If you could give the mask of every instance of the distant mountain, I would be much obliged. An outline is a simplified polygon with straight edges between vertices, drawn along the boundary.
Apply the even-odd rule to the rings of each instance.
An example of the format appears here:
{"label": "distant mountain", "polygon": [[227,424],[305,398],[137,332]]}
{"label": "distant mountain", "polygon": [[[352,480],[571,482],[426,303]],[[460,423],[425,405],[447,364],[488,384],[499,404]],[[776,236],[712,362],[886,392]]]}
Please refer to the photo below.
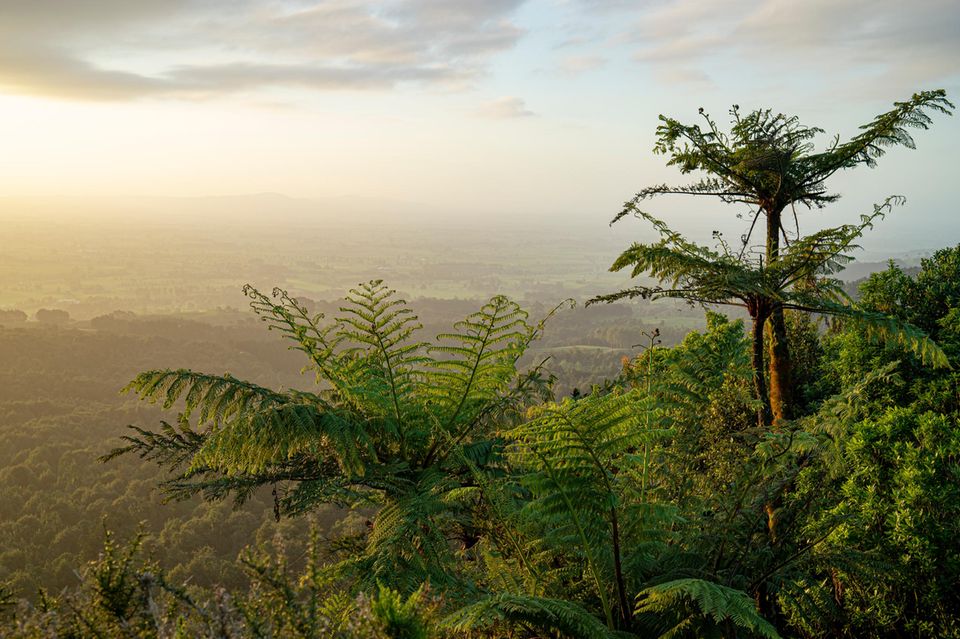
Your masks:
{"label": "distant mountain", "polygon": [[583,239],[584,233],[594,238],[606,238],[620,246],[631,231],[626,228],[610,229],[607,224],[610,216],[594,212],[560,215],[518,210],[479,210],[469,203],[452,207],[394,199],[360,195],[309,198],[288,196],[274,191],[247,194],[199,196],[31,197],[0,197],[0,220],[30,219],[35,220],[50,219],[91,220],[110,222],[193,225],[217,225],[228,223],[243,227],[338,228],[374,225],[434,228],[531,231],[548,226],[569,231],[571,237]]}
{"label": "distant mountain", "polygon": [[232,223],[247,226],[291,224],[317,226],[404,221],[440,216],[440,212],[423,204],[368,197],[296,198],[277,193],[255,193],[236,195],[186,197],[154,197],[0,198],[0,217],[10,218],[47,216],[54,217],[68,216],[72,219],[88,219],[188,223]]}
{"label": "distant mountain", "polygon": [[[885,261],[855,261],[849,264],[838,276],[847,283],[864,279],[873,273],[887,270],[890,260]],[[914,262],[896,258],[891,261],[893,261],[896,266],[902,269],[909,268],[914,266]]]}
{"label": "distant mountain", "polygon": [[[860,294],[859,289],[860,285],[868,279],[870,274],[884,270],[887,268],[888,263],[883,263],[881,268],[876,268],[868,272],[864,276],[854,280],[850,280],[845,277],[844,289],[854,300],[859,299]],[[897,266],[906,274],[911,277],[915,277],[921,270],[919,266],[905,266],[897,260],[894,260]],[[878,263],[869,263],[871,265]]]}

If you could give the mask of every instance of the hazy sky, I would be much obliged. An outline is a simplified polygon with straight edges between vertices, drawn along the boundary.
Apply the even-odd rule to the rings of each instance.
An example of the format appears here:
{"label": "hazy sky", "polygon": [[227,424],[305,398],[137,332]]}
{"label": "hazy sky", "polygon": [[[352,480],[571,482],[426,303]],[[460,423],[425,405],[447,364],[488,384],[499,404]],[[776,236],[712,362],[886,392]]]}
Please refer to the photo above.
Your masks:
{"label": "hazy sky", "polygon": [[[659,112],[694,120],[701,105],[721,119],[734,101],[746,109],[767,105],[844,135],[918,89],[943,87],[960,103],[960,3],[955,0],[483,0],[305,1],[231,0],[0,0],[0,196],[188,195],[278,192],[299,197],[364,196],[421,202],[454,211],[574,215],[606,221],[620,203],[643,185],[678,179],[651,150]],[[937,117],[933,131],[916,135],[919,151],[896,150],[879,169],[842,177],[835,186],[847,196],[837,208],[849,217],[891,192],[908,196],[908,209],[887,233],[904,244],[960,242],[960,216],[955,205],[960,118]],[[666,205],[658,211],[698,219],[689,205]]]}

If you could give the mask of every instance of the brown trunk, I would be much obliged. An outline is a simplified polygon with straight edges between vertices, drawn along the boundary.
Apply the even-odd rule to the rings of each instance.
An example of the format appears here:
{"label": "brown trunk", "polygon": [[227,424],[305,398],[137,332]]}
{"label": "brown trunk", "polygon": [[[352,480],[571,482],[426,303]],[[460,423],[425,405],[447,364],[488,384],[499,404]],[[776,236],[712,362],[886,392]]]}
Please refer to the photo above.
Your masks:
{"label": "brown trunk", "polygon": [[752,321],[751,333],[753,380],[755,392],[758,399],[762,404],[757,414],[758,426],[763,427],[769,423],[771,416],[769,399],[766,386],[764,360],[764,327],[767,315],[759,308],[751,309]]}
{"label": "brown trunk", "polygon": [[769,321],[770,333],[769,365],[770,405],[773,417],[775,423],[781,420],[788,420],[793,417],[791,367],[792,369],[783,309],[775,309],[771,314]]}
{"label": "brown trunk", "polygon": [[[791,361],[787,339],[787,334],[783,309],[776,305],[771,309],[769,318],[770,334],[770,345],[768,362],[769,368],[769,403],[774,423],[792,417],[791,393],[792,389],[791,370]],[[767,218],[766,255],[768,268],[779,260],[779,252],[782,206],[771,205],[765,208]]]}

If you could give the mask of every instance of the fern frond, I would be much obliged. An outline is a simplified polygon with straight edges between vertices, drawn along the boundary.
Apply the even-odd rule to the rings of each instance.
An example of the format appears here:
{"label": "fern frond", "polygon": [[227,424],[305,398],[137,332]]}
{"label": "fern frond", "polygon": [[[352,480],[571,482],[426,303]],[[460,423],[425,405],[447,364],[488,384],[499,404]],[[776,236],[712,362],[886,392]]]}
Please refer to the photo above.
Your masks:
{"label": "fern frond", "polygon": [[177,427],[163,421],[159,432],[152,432],[133,425],[127,426],[138,435],[125,435],[120,438],[129,444],[114,449],[99,458],[100,462],[107,462],[121,455],[133,452],[137,453],[139,457],[173,469],[179,468],[188,462],[203,445],[205,437],[203,433],[198,433],[191,428],[188,420],[181,418]]}
{"label": "fern frond", "polygon": [[292,340],[295,344],[291,348],[302,351],[310,360],[310,367],[319,375],[336,376],[336,368],[327,365],[338,344],[335,336],[336,322],[322,327],[323,314],[310,314],[304,305],[281,288],[274,288],[271,298],[247,283],[243,288],[243,292],[250,300],[250,307],[268,326],[268,330],[277,330],[286,339]]}
{"label": "fern frond", "polygon": [[757,612],[754,602],[744,592],[705,580],[689,578],[671,581],[646,588],[638,596],[637,615],[652,614],[670,619],[670,627],[658,636],[662,639],[673,639],[685,636],[697,636],[704,623],[721,626],[728,621],[752,635],[769,639],[780,639],[773,626]]}
{"label": "fern frond", "polygon": [[210,434],[192,459],[191,468],[215,468],[228,475],[262,473],[272,466],[285,463],[300,454],[319,459],[334,459],[343,472],[363,474],[363,460],[372,453],[370,437],[357,422],[329,409],[320,408],[310,403],[287,402],[244,413],[243,419],[238,419]]}
{"label": "fern frond", "polygon": [[281,403],[286,400],[286,396],[270,389],[238,379],[228,374],[220,376],[194,372],[188,369],[142,371],[121,392],[135,392],[140,399],[161,404],[164,409],[171,409],[180,399],[184,399],[184,415],[188,417],[197,411],[198,422],[217,425],[249,410]]}
{"label": "fern frond", "polygon": [[420,368],[430,361],[423,354],[426,344],[411,340],[421,325],[404,300],[395,297],[396,291],[387,287],[379,280],[373,280],[351,290],[347,298],[347,305],[340,308],[343,315],[339,317],[338,340],[346,345],[339,362],[348,365],[349,374],[343,375],[335,384],[341,394],[386,420],[383,426],[403,439],[409,411],[413,408],[408,401],[420,387]]}
{"label": "fern frond", "polygon": [[427,580],[436,585],[453,585],[451,575],[442,568],[452,561],[451,549],[445,534],[445,523],[453,514],[447,499],[451,486],[442,475],[430,472],[420,477],[420,481],[401,494],[392,493],[384,504],[368,537],[365,561],[369,571],[364,578],[369,583],[380,581],[393,584],[401,593],[411,593]]}
{"label": "fern frond", "polygon": [[582,400],[546,405],[535,412],[533,418],[507,434],[511,461],[524,473],[520,482],[530,491],[533,498],[526,507],[530,519],[540,522],[545,538],[569,555],[582,557],[584,568],[604,609],[608,624],[612,626],[612,611],[607,584],[613,581],[623,603],[625,586],[621,570],[622,555],[618,511],[623,490],[619,484],[631,475],[627,467],[636,459],[629,454],[659,436],[658,432],[637,427],[637,392],[589,396]]}
{"label": "fern frond", "polygon": [[532,330],[526,322],[527,314],[514,302],[503,296],[495,296],[479,310],[453,325],[457,332],[438,334],[437,343],[429,348],[431,354],[444,356],[433,361],[430,378],[436,403],[439,407],[438,418],[446,431],[451,432],[456,422],[470,422],[479,405],[502,394],[516,375],[515,365],[529,340]]}
{"label": "fern frond", "polygon": [[821,299],[810,299],[803,295],[795,295],[787,307],[810,311],[832,316],[851,321],[863,329],[868,340],[875,343],[897,346],[919,358],[923,363],[938,368],[952,368],[949,359],[942,349],[920,329],[907,322],[886,314],[860,309],[854,306],[842,304]]}
{"label": "fern frond", "polygon": [[618,635],[605,627],[601,621],[572,601],[500,593],[485,598],[458,610],[445,618],[441,625],[456,632],[466,632],[483,629],[504,622],[510,625],[523,625],[545,633],[555,633],[571,639],[612,639]]}
{"label": "fern frond", "polygon": [[811,179],[823,180],[838,170],[864,164],[871,167],[876,165],[876,160],[884,155],[887,147],[904,146],[911,149],[916,148],[908,129],[928,129],[932,121],[928,112],[950,115],[954,106],[946,97],[945,91],[941,89],[916,93],[907,101],[894,103],[894,109],[875,117],[871,123],[861,126],[862,133],[843,144],[839,144],[821,153],[809,156],[805,163],[810,165]]}

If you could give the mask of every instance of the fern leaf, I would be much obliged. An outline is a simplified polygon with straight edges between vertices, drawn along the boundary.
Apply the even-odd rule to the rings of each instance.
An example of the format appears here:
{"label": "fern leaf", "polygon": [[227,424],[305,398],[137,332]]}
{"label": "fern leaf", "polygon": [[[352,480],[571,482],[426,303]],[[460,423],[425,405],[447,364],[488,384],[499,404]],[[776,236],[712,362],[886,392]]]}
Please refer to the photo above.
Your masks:
{"label": "fern leaf", "polygon": [[753,635],[767,639],[780,639],[776,629],[758,613],[754,603],[744,592],[702,579],[686,578],[663,583],[644,589],[638,596],[637,614],[674,615],[680,616],[666,632],[659,635],[661,639],[671,639],[687,636],[697,636],[697,629],[705,623],[719,625],[730,622]]}
{"label": "fern leaf", "polygon": [[442,620],[442,626],[458,632],[466,632],[485,628],[501,622],[527,626],[545,633],[555,633],[571,639],[592,639],[613,638],[618,635],[604,626],[602,622],[574,602],[569,601],[503,593],[487,597],[458,610]]}

